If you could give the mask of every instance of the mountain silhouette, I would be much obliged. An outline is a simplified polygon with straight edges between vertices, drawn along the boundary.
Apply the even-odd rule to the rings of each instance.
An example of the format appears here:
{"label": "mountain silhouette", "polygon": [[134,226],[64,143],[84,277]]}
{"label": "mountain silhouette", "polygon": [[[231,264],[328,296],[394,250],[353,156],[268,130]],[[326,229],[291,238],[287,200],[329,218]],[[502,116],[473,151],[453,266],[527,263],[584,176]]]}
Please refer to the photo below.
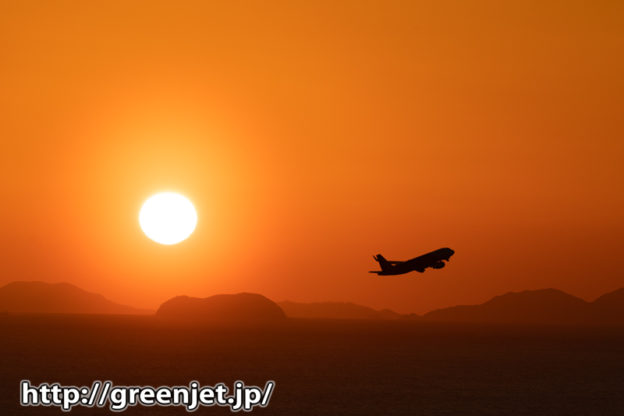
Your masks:
{"label": "mountain silhouette", "polygon": [[346,302],[328,302],[302,303],[287,301],[278,303],[288,317],[295,318],[312,318],[335,319],[372,319],[379,320],[398,319],[403,316],[389,309],[377,310],[364,306]]}
{"label": "mountain silhouette", "polygon": [[11,313],[47,313],[70,314],[146,314],[151,312],[115,303],[98,294],[90,293],[68,283],[49,283],[38,281],[15,281],[0,288],[0,311]]}
{"label": "mountain silhouette", "polygon": [[620,288],[612,292],[607,293],[599,297],[592,303],[597,307],[607,309],[620,310],[620,311],[624,310],[624,288]]}
{"label": "mountain silhouette", "polygon": [[[589,302],[556,289],[546,289],[507,293],[493,298],[481,304],[455,306],[431,311],[421,316],[414,314],[403,315],[387,309],[379,310],[349,302],[328,302],[302,303],[285,301],[278,304],[259,294],[243,293],[231,295],[217,295],[206,298],[196,298],[185,296],[175,297],[162,304],[156,313],[159,318],[189,323],[208,322],[219,323],[276,322],[291,318],[385,320],[404,319],[435,322],[511,323],[532,324],[567,324],[624,325],[624,287]],[[0,314],[140,314],[152,314],[152,312],[114,303],[98,294],[90,293],[68,283],[53,283],[16,281],[0,287]]]}
{"label": "mountain silhouette", "polygon": [[591,314],[592,320],[595,322],[610,323],[624,323],[624,288],[622,288],[603,295],[599,297],[590,304]]}
{"label": "mountain silhouette", "polygon": [[424,319],[432,321],[476,322],[541,323],[575,323],[589,321],[589,304],[583,300],[555,289],[543,289],[518,292],[512,292],[495,297],[481,305],[467,305],[457,306],[436,310],[425,314]]}
{"label": "mountain silhouette", "polygon": [[185,296],[174,297],[162,304],[155,314],[159,317],[170,320],[189,323],[216,323],[277,322],[285,320],[286,316],[281,308],[274,302],[259,294],[245,293],[238,294],[222,294],[204,298],[196,298]]}
{"label": "mountain silhouette", "polygon": [[624,323],[624,288],[601,296],[593,302],[588,302],[555,289],[543,289],[520,292],[511,292],[491,299],[483,304],[456,306],[432,311],[424,315],[425,320],[433,321],[499,323],[556,324],[605,324]]}

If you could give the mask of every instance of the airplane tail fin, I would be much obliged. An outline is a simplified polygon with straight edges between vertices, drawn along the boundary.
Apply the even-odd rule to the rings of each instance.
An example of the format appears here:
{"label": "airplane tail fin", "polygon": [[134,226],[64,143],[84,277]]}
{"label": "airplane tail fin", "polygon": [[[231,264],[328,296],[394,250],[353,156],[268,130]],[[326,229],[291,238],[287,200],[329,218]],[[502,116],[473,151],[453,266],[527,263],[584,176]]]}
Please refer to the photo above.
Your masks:
{"label": "airplane tail fin", "polygon": [[390,267],[390,263],[380,254],[375,255],[377,256],[373,256],[374,258],[379,264],[383,272],[389,269]]}

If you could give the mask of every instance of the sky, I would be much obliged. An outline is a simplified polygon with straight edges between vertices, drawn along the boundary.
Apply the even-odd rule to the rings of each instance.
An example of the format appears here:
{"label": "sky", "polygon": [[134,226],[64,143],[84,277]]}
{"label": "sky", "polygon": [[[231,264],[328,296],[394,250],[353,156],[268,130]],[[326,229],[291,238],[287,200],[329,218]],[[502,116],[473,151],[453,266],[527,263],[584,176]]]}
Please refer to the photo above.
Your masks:
{"label": "sky", "polygon": [[[415,314],[450,305],[479,303],[504,292],[554,287],[589,300],[624,285],[621,263],[624,253],[624,3],[616,1],[339,1],[61,1],[0,2],[0,169],[4,197],[0,208],[1,284],[16,280],[66,281],[121,303],[155,309],[166,300],[180,294],[203,297],[219,293],[256,292],[278,301],[344,301]],[[184,193],[198,208],[198,227],[189,239],[173,247],[149,241],[138,226],[140,204],[159,190]],[[379,277],[366,271],[378,269],[371,255],[380,253],[392,260],[404,260],[441,247],[452,247],[456,253],[446,268],[396,277]]]}

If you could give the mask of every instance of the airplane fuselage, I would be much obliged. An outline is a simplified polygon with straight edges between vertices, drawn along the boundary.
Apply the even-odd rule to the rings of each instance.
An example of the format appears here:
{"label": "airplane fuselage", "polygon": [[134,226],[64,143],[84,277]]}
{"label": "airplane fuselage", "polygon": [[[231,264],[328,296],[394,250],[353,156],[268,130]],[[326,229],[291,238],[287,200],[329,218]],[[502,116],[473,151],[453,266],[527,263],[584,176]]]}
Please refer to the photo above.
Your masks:
{"label": "airplane fuselage", "polygon": [[408,273],[412,271],[416,271],[422,273],[428,268],[440,269],[444,267],[445,265],[444,261],[449,261],[454,252],[451,248],[442,248],[406,261],[391,261],[384,259],[382,255],[374,256],[375,260],[379,263],[382,270],[378,271],[371,271],[371,273],[375,273],[379,275],[398,275]]}

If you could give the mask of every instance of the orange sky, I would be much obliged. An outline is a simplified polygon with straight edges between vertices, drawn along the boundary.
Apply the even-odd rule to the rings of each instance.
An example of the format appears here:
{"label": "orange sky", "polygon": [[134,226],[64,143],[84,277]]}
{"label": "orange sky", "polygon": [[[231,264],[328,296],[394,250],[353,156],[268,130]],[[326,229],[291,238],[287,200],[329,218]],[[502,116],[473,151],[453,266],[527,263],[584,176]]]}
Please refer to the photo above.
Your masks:
{"label": "orange sky", "polygon": [[[2,283],[17,280],[67,281],[125,304],[153,308],[176,294],[203,296],[244,291],[259,292],[275,300],[317,301],[341,300],[417,313],[448,305],[480,302],[505,291],[554,287],[588,299],[624,285],[621,261],[624,256],[624,7],[622,2],[538,1],[488,2],[243,1],[109,1],[2,2],[0,16],[0,138],[4,198],[1,207]],[[163,190],[181,191],[195,203],[199,213],[198,228],[189,240],[176,246],[161,246],[145,238],[138,225],[138,210],[148,195]],[[370,255],[380,252],[392,259],[404,259],[444,246],[457,250],[446,269],[385,279],[366,272],[377,267]]]}

